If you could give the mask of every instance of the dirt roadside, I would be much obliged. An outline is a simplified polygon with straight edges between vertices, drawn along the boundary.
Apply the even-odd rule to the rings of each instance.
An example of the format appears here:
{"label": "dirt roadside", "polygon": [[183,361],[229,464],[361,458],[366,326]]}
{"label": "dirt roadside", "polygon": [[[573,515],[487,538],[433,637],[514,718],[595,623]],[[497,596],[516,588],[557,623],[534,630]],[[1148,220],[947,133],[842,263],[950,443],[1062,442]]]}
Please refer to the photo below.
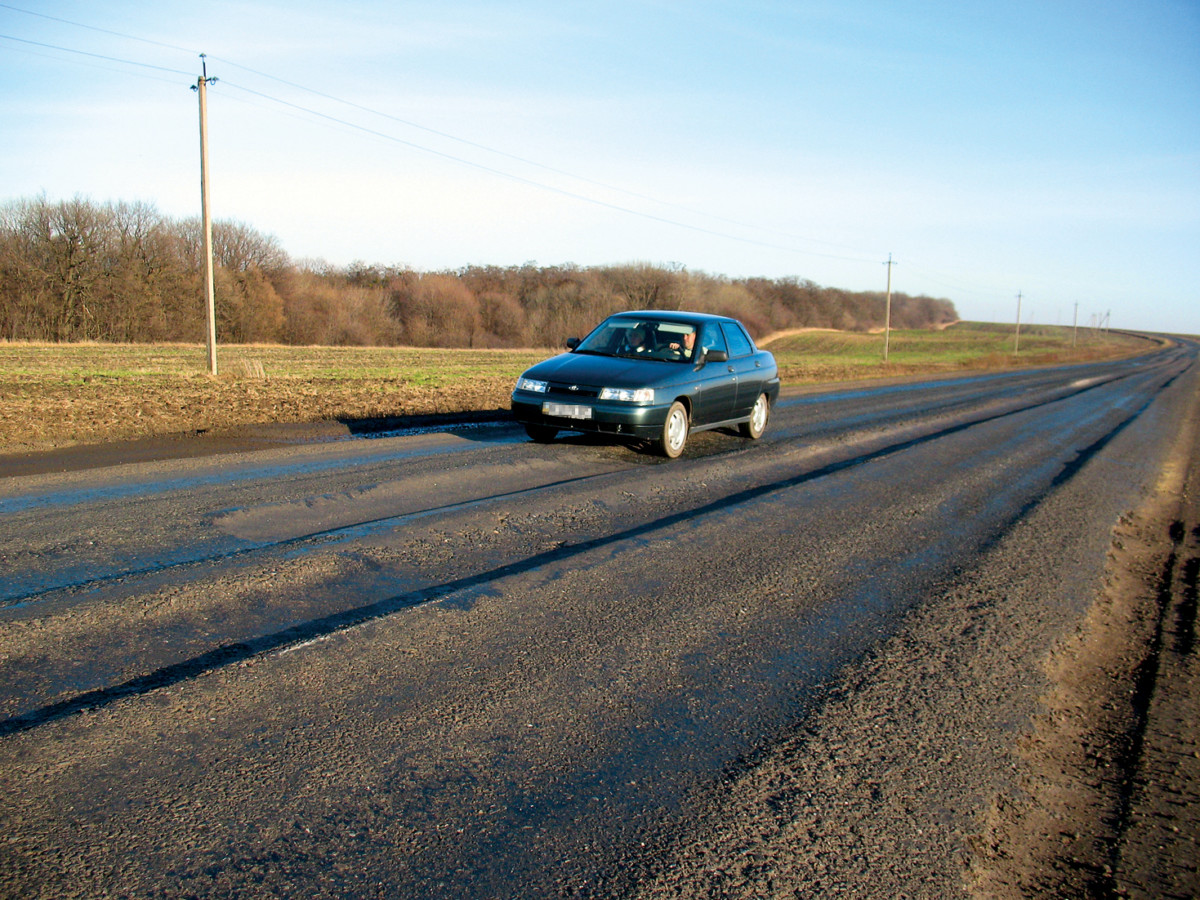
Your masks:
{"label": "dirt roadside", "polygon": [[1024,764],[1014,794],[997,798],[987,817],[987,830],[977,852],[974,893],[988,897],[1071,896],[1151,898],[1200,897],[1200,656],[1196,651],[1197,576],[1200,571],[1200,426],[1196,402],[1153,496],[1115,529],[1104,589],[1079,632],[1059,649],[1047,666],[1053,687],[1031,733],[1023,739],[1019,752]]}
{"label": "dirt roadside", "polygon": [[25,458],[103,453],[112,458],[115,443],[127,444],[139,461],[154,447],[169,454],[202,455],[229,450],[252,449],[254,442],[300,440],[396,427],[397,423],[439,417],[479,416],[484,410],[494,416],[507,409],[512,385],[510,378],[484,377],[452,389],[412,385],[400,378],[378,378],[365,385],[361,380],[338,378],[247,380],[201,377],[148,379],[133,391],[119,379],[87,378],[81,383],[41,383],[35,380],[0,380],[0,463],[10,457]]}

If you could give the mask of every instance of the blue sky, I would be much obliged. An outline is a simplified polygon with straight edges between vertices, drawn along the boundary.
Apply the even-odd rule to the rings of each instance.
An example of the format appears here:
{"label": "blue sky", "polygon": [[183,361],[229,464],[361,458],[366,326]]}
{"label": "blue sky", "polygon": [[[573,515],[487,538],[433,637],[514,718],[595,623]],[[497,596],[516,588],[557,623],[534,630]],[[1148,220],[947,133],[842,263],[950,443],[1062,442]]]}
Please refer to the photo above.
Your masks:
{"label": "blue sky", "polygon": [[606,2],[290,2],[17,0],[0,5],[0,201],[36,196],[149,202],[171,217],[199,215],[198,120],[194,84],[205,52],[208,68],[213,213],[274,235],[292,257],[442,269],[470,265],[654,263],[731,276],[794,276],[853,290],[885,288],[887,255],[895,255],[894,289],[950,298],[965,319],[1012,322],[1022,293],[1022,322],[1069,324],[1107,315],[1113,327],[1200,332],[1200,2],[1146,2],[812,2],[617,0]]}

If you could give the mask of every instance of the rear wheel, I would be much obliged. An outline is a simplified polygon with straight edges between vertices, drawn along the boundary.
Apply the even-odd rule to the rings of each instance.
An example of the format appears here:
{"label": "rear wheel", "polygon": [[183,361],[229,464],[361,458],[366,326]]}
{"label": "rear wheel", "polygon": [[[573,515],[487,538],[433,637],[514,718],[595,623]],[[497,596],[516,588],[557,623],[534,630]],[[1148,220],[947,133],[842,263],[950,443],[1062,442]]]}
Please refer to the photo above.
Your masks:
{"label": "rear wheel", "polygon": [[753,439],[759,439],[766,430],[770,409],[770,404],[766,393],[759,395],[751,413],[749,421],[740,425],[740,432],[743,436]]}
{"label": "rear wheel", "polygon": [[661,452],[667,457],[673,459],[679,457],[682,453],[687,440],[689,429],[688,413],[684,405],[677,400],[670,408],[663,426],[658,445]]}
{"label": "rear wheel", "polygon": [[525,424],[524,427],[529,437],[534,441],[540,443],[547,443],[552,441],[556,436],[558,429],[554,427],[550,426],[530,424]]}

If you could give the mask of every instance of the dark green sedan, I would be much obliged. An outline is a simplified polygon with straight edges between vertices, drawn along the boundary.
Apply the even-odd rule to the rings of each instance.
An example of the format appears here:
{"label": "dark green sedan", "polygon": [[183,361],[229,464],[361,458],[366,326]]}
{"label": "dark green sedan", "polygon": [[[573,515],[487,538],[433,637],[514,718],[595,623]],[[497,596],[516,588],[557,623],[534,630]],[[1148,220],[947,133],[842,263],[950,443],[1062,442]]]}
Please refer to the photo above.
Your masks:
{"label": "dark green sedan", "polygon": [[521,375],[512,394],[512,412],[534,441],[551,441],[559,431],[595,432],[626,440],[652,442],[670,459],[681,455],[690,432],[735,426],[743,436],[757,440],[764,432],[780,387],[777,365],[771,353],[758,349],[742,324],[734,318],[678,311],[634,311],[611,315],[582,340],[569,339],[566,352],[537,364]]}

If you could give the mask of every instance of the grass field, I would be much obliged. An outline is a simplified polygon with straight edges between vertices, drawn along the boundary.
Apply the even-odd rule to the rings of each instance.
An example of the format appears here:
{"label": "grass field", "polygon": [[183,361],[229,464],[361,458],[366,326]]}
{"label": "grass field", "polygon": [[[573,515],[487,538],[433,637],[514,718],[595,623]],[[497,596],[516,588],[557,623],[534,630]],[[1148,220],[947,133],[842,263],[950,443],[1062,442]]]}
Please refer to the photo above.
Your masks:
{"label": "grass field", "polygon": [[[208,377],[206,352],[203,346],[0,343],[0,454],[157,435],[228,429],[248,424],[368,419],[506,409],[512,384],[521,370],[550,354],[545,350],[459,350],[258,346],[231,345],[218,348],[218,378]],[[776,354],[785,384],[828,382],[973,369],[991,369],[1089,360],[1139,352],[1151,346],[1146,340],[1122,335],[1082,332],[1073,348],[1071,329],[1050,327],[1023,328],[1019,355],[1013,353],[1012,328],[964,323],[939,332],[892,332],[887,365],[882,362],[883,335],[813,331],[777,335],[764,344]]]}
{"label": "grass field", "polygon": [[768,345],[778,360],[784,378],[793,381],[830,381],[973,369],[995,369],[1089,361],[1142,351],[1152,346],[1144,339],[1116,333],[1098,333],[1082,330],[1074,336],[1072,329],[1058,326],[1024,326],[1021,331],[1019,353],[1015,353],[1013,327],[974,323],[961,323],[941,331],[893,331],[888,342],[888,363],[882,363],[884,335],[852,332],[808,331],[777,336]]}

